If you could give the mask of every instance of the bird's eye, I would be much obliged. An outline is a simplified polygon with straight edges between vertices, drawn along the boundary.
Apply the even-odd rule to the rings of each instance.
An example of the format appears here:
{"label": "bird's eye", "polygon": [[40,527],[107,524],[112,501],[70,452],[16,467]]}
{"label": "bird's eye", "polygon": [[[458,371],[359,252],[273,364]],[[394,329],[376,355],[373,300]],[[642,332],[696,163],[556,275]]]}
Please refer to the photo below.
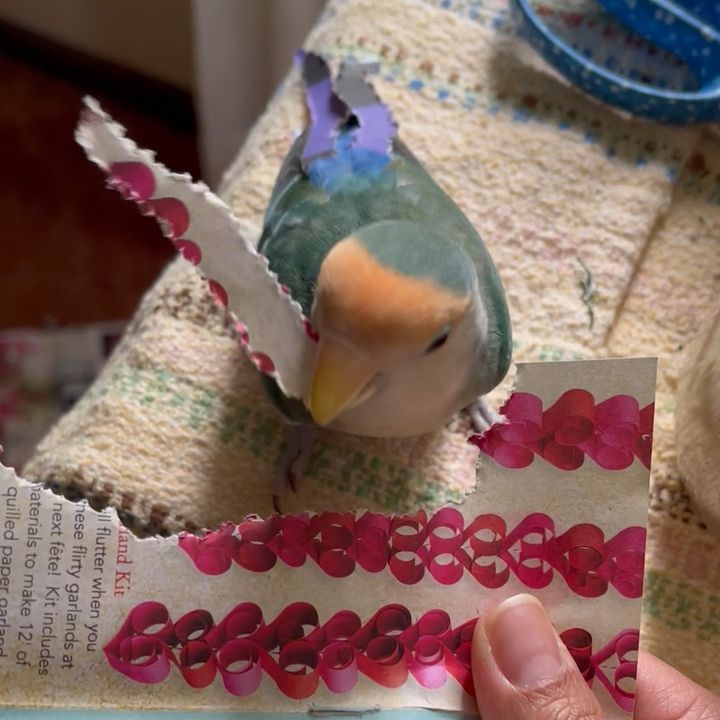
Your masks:
{"label": "bird's eye", "polygon": [[447,341],[451,330],[451,326],[446,326],[433,340],[427,347],[424,354],[429,354],[434,352],[443,346]]}

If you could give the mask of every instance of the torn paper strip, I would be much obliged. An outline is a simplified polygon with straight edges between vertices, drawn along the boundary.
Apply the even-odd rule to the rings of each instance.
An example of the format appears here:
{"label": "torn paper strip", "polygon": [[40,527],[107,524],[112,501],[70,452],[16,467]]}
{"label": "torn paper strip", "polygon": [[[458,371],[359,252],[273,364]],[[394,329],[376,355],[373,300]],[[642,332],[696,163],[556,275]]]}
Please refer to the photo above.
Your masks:
{"label": "torn paper strip", "polygon": [[314,334],[300,307],[278,283],[276,277],[269,271],[267,261],[243,235],[229,208],[202,183],[193,183],[189,175],[173,173],[157,162],[152,152],[140,148],[125,135],[125,130],[111,119],[92,98],[86,98],[84,111],[75,136],[90,159],[106,173],[109,185],[119,191],[124,197],[137,203],[142,213],[157,217],[165,234],[180,252],[207,279],[209,289],[217,301],[229,309],[237,323],[240,337],[251,359],[260,371],[272,376],[287,397],[302,398],[308,383],[313,356]]}

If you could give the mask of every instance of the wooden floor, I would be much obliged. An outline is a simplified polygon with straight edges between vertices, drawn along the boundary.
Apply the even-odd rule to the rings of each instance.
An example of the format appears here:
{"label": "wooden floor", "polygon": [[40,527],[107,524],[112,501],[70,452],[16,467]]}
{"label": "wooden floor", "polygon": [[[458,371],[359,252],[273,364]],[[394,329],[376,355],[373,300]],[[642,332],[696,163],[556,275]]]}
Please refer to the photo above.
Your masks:
{"label": "wooden floor", "polygon": [[193,123],[181,112],[174,121],[171,107],[161,112],[126,91],[116,93],[117,83],[103,83],[101,77],[75,73],[45,57],[19,52],[0,38],[0,258],[0,328],[68,324],[129,318],[142,295],[174,253],[151,219],[140,216],[134,206],[105,188],[101,171],[87,161],[72,137],[83,95],[91,91],[140,144],[157,150],[159,160],[174,170],[191,172],[197,178],[199,173]]}

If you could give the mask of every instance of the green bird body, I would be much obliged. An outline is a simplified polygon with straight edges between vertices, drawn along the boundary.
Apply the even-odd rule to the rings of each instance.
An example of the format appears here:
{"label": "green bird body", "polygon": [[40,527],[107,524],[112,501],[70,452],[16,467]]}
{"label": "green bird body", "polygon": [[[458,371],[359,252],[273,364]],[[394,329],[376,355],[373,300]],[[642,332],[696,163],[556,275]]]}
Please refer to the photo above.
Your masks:
{"label": "green bird body", "polygon": [[[266,256],[271,267],[324,339],[323,308],[318,306],[318,290],[328,258],[337,255],[326,284],[334,285],[336,295],[353,292],[360,300],[348,306],[348,318],[335,319],[331,335],[341,335],[341,346],[360,347],[359,354],[383,356],[383,331],[395,350],[378,362],[373,393],[361,403],[356,396],[350,406],[326,423],[335,428],[366,435],[387,436],[413,435],[437,429],[458,411],[497,385],[507,373],[511,355],[511,327],[502,285],[490,255],[471,223],[404,145],[395,137],[387,163],[348,160],[341,140],[353,130],[344,129],[336,156],[316,161],[326,165],[317,178],[303,168],[302,155],[307,133],[296,140],[283,165],[270,200],[258,249]],[[450,336],[436,338],[437,348],[410,345],[428,328],[430,345],[434,339],[432,328],[445,317],[424,301],[437,290],[439,304],[455,307],[453,297],[468,304],[459,315],[448,309]],[[285,398],[271,378],[263,377],[264,386],[274,403],[289,420],[302,423],[314,422],[307,402]],[[338,246],[351,240],[355,248],[344,248],[345,265],[378,264],[368,272],[366,299],[351,266],[344,275]],[[373,278],[387,275],[388,281],[378,288]],[[374,342],[354,341],[352,336],[372,337]],[[325,304],[342,305],[341,299],[329,298]],[[406,338],[403,323],[414,326]],[[404,355],[398,348],[405,342]]]}

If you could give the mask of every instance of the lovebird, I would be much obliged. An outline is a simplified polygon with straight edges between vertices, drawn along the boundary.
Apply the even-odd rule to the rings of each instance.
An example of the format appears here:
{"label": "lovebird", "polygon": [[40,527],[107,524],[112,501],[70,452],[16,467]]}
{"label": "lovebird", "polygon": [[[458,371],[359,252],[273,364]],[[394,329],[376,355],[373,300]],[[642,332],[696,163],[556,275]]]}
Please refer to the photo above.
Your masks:
{"label": "lovebird", "polygon": [[503,380],[511,361],[511,323],[501,279],[483,241],[464,214],[400,140],[392,117],[365,78],[366,66],[344,64],[334,84],[326,61],[312,53],[299,55],[311,120],[308,128],[294,143],[282,166],[271,195],[258,248],[281,283],[287,287],[318,334],[312,375],[302,399],[286,398],[270,376],[261,376],[265,391],[289,423],[287,451],[276,481],[273,498],[277,511],[284,488],[301,474],[309,458],[315,429],[319,426],[370,437],[405,437],[436,431],[466,407],[479,430],[487,428],[495,416],[481,398]]}

